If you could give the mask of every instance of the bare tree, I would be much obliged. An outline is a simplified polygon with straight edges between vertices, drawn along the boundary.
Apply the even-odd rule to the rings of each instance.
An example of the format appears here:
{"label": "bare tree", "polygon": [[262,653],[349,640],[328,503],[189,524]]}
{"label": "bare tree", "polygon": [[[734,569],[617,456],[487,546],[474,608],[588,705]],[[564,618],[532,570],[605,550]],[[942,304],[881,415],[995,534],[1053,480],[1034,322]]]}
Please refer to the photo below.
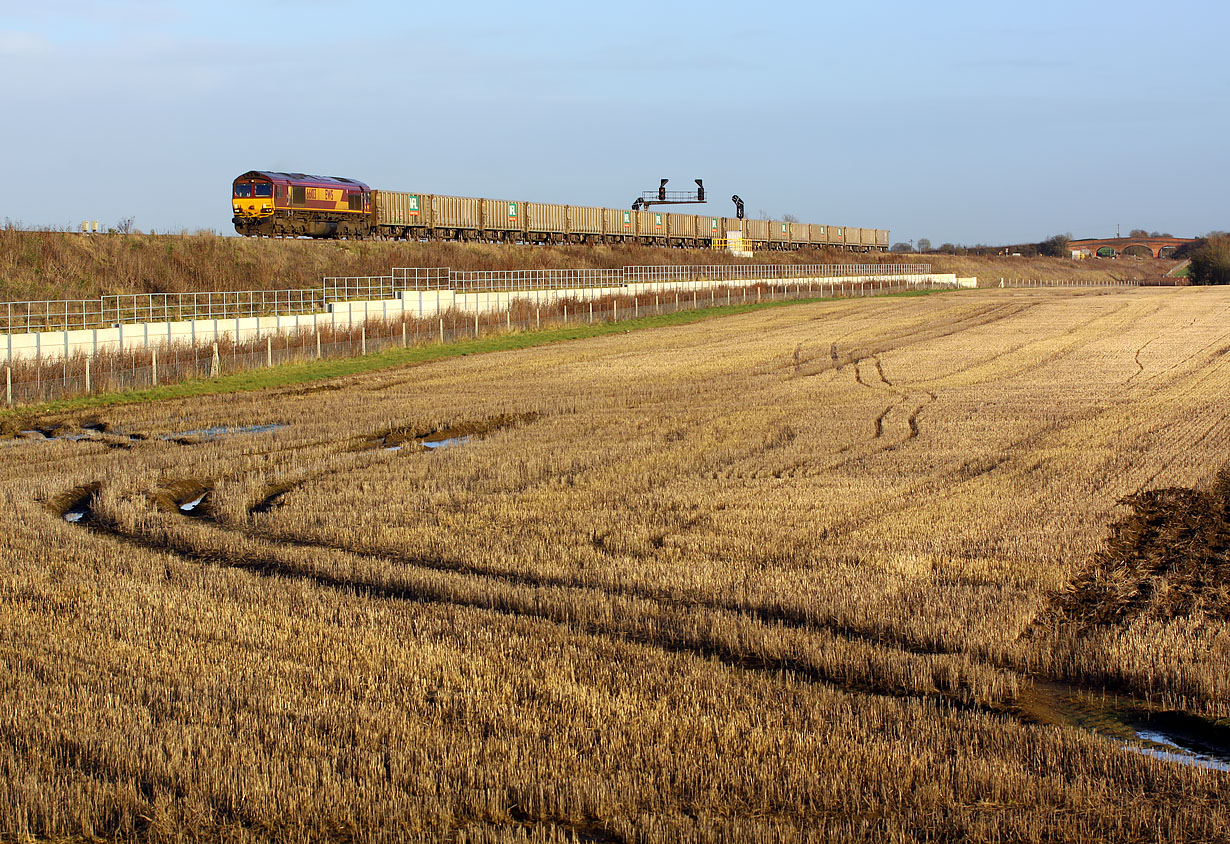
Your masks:
{"label": "bare tree", "polygon": [[115,227],[115,231],[121,234],[126,235],[131,234],[134,230],[135,217],[129,216],[118,221]]}

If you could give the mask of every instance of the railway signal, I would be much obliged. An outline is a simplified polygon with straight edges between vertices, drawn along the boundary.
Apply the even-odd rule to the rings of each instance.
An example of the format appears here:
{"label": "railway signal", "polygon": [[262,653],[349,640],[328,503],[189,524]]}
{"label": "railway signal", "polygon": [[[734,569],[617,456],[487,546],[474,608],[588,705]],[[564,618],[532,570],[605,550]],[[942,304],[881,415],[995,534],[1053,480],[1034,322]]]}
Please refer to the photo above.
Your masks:
{"label": "railway signal", "polygon": [[694,191],[669,191],[665,188],[670,179],[662,178],[656,190],[642,193],[632,204],[633,210],[640,210],[658,204],[702,204],[706,203],[703,179],[694,179],[698,189]]}

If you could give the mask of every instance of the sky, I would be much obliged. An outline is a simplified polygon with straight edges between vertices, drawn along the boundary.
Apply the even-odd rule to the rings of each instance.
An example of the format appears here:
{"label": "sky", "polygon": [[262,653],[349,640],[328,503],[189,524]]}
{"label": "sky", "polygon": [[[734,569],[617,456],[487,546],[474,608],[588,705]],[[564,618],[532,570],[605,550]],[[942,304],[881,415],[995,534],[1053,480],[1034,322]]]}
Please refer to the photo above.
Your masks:
{"label": "sky", "polygon": [[230,181],[247,170],[264,169],[350,177],[381,189],[622,207],[666,177],[675,190],[703,177],[711,202],[681,209],[733,216],[732,193],[745,198],[748,215],[892,230],[893,242],[928,238],[933,244],[1020,243],[1060,233],[1099,238],[1138,227],[1188,237],[1230,227],[1230,64],[1223,38],[1230,27],[1230,5],[1202,0],[997,4],[981,2],[641,2],[454,2],[275,0],[163,2],[156,0],[0,0],[0,174],[0,217],[26,227],[73,227],[86,218],[110,227],[129,217],[140,230],[230,232]]}

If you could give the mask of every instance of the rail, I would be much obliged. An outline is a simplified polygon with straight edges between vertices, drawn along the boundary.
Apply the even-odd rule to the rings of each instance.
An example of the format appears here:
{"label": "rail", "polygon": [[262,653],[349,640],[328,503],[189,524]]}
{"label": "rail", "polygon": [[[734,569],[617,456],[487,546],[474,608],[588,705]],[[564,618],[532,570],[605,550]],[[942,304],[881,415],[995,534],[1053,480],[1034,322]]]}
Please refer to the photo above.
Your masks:
{"label": "rail", "polygon": [[320,288],[107,295],[95,299],[0,301],[0,334],[109,328],[119,324],[224,319],[266,316],[301,315],[325,311],[332,302],[391,299],[400,293],[431,290],[480,291],[522,291],[609,287],[687,281],[711,282],[876,276],[926,275],[932,271],[929,264],[732,264],[629,266],[611,269],[544,269],[456,271],[446,267],[424,268],[394,268],[388,276],[325,277]]}

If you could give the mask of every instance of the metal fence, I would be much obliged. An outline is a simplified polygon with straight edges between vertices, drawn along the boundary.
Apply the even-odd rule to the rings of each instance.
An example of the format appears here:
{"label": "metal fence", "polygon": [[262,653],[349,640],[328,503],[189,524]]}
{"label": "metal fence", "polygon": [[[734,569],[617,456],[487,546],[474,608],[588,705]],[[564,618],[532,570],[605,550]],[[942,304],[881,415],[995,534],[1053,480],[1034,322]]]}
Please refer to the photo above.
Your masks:
{"label": "metal fence", "polygon": [[102,313],[103,303],[102,298],[82,300],[37,300],[6,302],[0,305],[0,333],[27,333],[32,331],[85,329],[104,325]]}
{"label": "metal fence", "polygon": [[393,268],[391,277],[400,290],[450,289],[452,272],[450,268],[443,267],[435,268]]}
{"label": "metal fence", "polygon": [[12,406],[59,400],[94,393],[142,389],[197,378],[215,377],[293,361],[366,355],[396,347],[454,343],[506,332],[533,331],[572,325],[626,321],[696,309],[808,298],[817,295],[871,296],[914,288],[908,279],[843,284],[836,281],[815,283],[781,279],[760,285],[711,285],[667,292],[615,292],[587,301],[560,299],[537,302],[519,298],[502,310],[475,312],[452,310],[427,317],[402,314],[391,320],[375,319],[357,324],[292,329],[235,343],[232,337],[197,344],[143,345],[93,356],[75,355],[52,359],[37,358],[10,362],[0,374],[0,403]]}
{"label": "metal fence", "polygon": [[707,281],[712,282],[930,274],[930,264],[779,264],[757,265],[719,264],[711,265],[634,266],[612,269],[554,269],[454,271],[449,268],[394,268],[388,276],[326,277],[320,288],[179,293],[107,295],[97,299],[0,302],[0,334],[104,328],[127,323],[149,323],[310,314],[325,311],[330,302],[391,299],[401,292],[430,290],[485,291],[525,291],[615,287],[630,284],[653,284],[684,281]]}
{"label": "metal fence", "polygon": [[534,270],[491,271],[458,271],[452,273],[452,288],[461,292],[565,289],[572,288],[618,287],[627,283],[622,269],[538,269]]}
{"label": "metal fence", "polygon": [[877,276],[923,275],[931,273],[931,265],[927,264],[781,264],[759,265],[733,264],[630,266],[621,269],[626,283],[653,283],[673,281],[710,281],[767,280]]}
{"label": "metal fence", "polygon": [[325,308],[321,288],[247,291],[217,291],[193,293],[108,295],[101,297],[101,325],[108,326],[118,323],[163,322],[206,319],[228,319],[252,316],[276,316],[319,312]]}

